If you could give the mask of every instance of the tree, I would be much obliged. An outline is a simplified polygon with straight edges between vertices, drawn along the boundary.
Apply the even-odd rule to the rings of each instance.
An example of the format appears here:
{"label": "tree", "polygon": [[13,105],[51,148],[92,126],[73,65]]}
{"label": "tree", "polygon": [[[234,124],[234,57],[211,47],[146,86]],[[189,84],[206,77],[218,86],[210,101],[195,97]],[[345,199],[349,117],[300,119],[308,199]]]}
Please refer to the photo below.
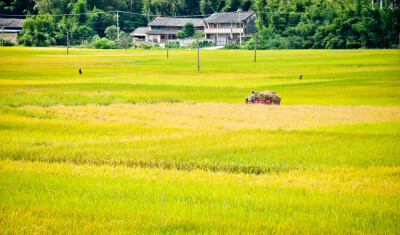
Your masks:
{"label": "tree", "polygon": [[[73,26],[73,19],[69,17],[64,16],[61,21],[60,20],[57,24],[57,29],[55,33],[55,37],[57,45],[66,45],[67,43],[67,32],[70,34]],[[71,35],[68,36],[71,37]]]}
{"label": "tree", "polygon": [[106,38],[113,41],[117,40],[118,36],[118,31],[116,26],[114,25],[107,27],[104,32],[106,36]]}
{"label": "tree", "polygon": [[206,15],[211,14],[215,11],[212,8],[211,2],[213,1],[210,0],[201,0],[200,3],[200,10],[202,15]]}
{"label": "tree", "polygon": [[199,0],[178,0],[177,4],[178,8],[177,14],[180,15],[196,15],[200,14],[200,7]]}
{"label": "tree", "polygon": [[240,0],[226,0],[226,4],[224,8],[223,7],[222,12],[230,12],[238,10],[240,6]]}
{"label": "tree", "polygon": [[192,22],[189,22],[185,24],[182,30],[178,32],[177,36],[182,39],[194,36],[195,32],[194,26]]}
{"label": "tree", "polygon": [[33,13],[34,11],[33,7],[35,6],[35,2],[32,0],[13,0],[11,1],[0,1],[0,13],[5,14],[25,14],[30,12]]}
{"label": "tree", "polygon": [[265,11],[266,4],[266,0],[257,0],[255,6],[256,10],[258,13],[258,18],[257,22],[259,29],[261,29],[265,27],[268,27],[268,22],[267,15],[264,13],[260,13]]}
{"label": "tree", "polygon": [[155,17],[151,16],[153,14],[152,9],[151,0],[143,0],[143,3],[142,12],[145,16],[148,22],[152,21],[154,18]]}
{"label": "tree", "polygon": [[73,5],[73,8],[71,12],[73,14],[77,14],[75,15],[74,16],[75,22],[79,25],[85,25],[88,17],[86,13],[88,13],[87,7],[87,4],[85,0],[78,0],[78,2]]}
{"label": "tree", "polygon": [[122,31],[120,35],[120,48],[127,49],[131,47],[132,45],[132,40],[133,40],[131,36],[128,36],[130,35]]}
{"label": "tree", "polygon": [[356,8],[357,16],[360,17],[361,17],[362,11],[362,0],[356,0]]}
{"label": "tree", "polygon": [[84,39],[85,40],[88,40],[92,38],[95,34],[95,31],[91,28],[85,25],[81,25],[74,28],[72,32],[73,36],[76,40],[76,41],[80,39],[83,44]]}
{"label": "tree", "polygon": [[34,46],[45,47],[56,44],[56,41],[54,37],[56,31],[56,27],[54,19],[51,15],[47,14],[45,15],[41,15],[35,18],[29,18],[23,22],[23,28],[18,37],[18,42],[26,46]]}
{"label": "tree", "polygon": [[95,30],[100,37],[104,37],[105,36],[104,29],[105,29],[110,26],[115,24],[112,14],[108,13],[104,13],[104,11],[94,7],[91,13],[99,13],[97,14],[93,14],[89,15],[86,24],[88,26]]}
{"label": "tree", "polygon": [[43,14],[51,14],[53,9],[53,6],[56,2],[56,0],[35,0],[35,5],[33,9],[37,10],[38,11]]}

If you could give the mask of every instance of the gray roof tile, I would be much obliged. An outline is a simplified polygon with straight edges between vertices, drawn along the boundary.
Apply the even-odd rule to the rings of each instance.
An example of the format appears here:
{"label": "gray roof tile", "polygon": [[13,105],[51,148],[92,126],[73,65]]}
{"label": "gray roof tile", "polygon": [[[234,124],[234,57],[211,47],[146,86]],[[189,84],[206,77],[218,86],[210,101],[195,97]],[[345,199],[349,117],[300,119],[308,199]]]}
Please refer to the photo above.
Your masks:
{"label": "gray roof tile", "polygon": [[133,32],[129,35],[133,36],[137,35],[141,36],[139,35],[144,35],[151,29],[148,27],[139,27],[135,29],[134,32]]}
{"label": "gray roof tile", "polygon": [[26,20],[24,19],[8,18],[0,18],[0,27],[11,28],[22,28],[23,22]]}
{"label": "gray roof tile", "polygon": [[[255,12],[250,11],[248,12],[235,12],[219,13],[215,13],[211,15],[211,16],[204,20],[205,23],[237,23],[237,22],[245,20],[255,13]],[[239,18],[240,16],[240,20]]]}
{"label": "gray roof tile", "polygon": [[179,27],[183,27],[186,23],[191,22],[193,23],[194,27],[203,27],[204,25],[203,20],[205,19],[201,18],[185,18],[165,17],[157,17],[156,19],[149,24],[149,26],[171,26],[171,27],[175,26]]}

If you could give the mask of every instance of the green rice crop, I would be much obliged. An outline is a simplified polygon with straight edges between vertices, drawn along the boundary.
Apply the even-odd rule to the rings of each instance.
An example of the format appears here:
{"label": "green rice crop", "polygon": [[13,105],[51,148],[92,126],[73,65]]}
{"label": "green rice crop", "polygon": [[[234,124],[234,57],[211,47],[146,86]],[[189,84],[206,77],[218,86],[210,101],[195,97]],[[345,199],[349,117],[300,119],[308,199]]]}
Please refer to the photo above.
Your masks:
{"label": "green rice crop", "polygon": [[[86,50],[73,50],[67,56],[64,49],[8,48],[0,48],[0,61],[2,65],[0,95],[0,105],[16,106],[31,105],[49,106],[58,104],[71,105],[97,104],[106,105],[113,103],[162,102],[177,102],[181,101],[202,102],[219,102],[240,103],[254,90],[274,90],[283,97],[282,104],[362,105],[389,106],[399,106],[399,83],[400,71],[397,50],[314,50],[262,51],[258,52],[258,61],[254,64],[251,51],[201,51],[201,72],[197,73],[197,59],[196,50],[172,51],[168,60],[165,51],[142,51],[138,50],[118,51]],[[79,76],[78,69],[82,68],[83,74]],[[299,75],[303,75],[303,79],[299,80]]]}

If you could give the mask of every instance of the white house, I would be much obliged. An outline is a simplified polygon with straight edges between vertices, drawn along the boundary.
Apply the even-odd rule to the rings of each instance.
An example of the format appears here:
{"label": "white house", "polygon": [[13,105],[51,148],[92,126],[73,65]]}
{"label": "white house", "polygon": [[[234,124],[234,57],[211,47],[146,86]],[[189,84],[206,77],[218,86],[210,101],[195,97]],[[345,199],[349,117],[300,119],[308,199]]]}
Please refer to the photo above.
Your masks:
{"label": "white house", "polygon": [[192,22],[196,31],[204,31],[204,25],[203,20],[205,19],[199,18],[187,18],[165,17],[158,17],[149,24],[150,29],[146,33],[146,41],[149,42],[160,43],[164,43],[169,40],[173,40],[177,39],[177,33],[182,30],[186,23]]}
{"label": "white house", "polygon": [[218,46],[223,46],[228,43],[233,42],[240,41],[241,37],[250,35],[257,32],[256,22],[257,16],[255,12],[230,12],[226,13],[215,13],[203,21],[205,25],[204,31],[207,39],[212,41]]}

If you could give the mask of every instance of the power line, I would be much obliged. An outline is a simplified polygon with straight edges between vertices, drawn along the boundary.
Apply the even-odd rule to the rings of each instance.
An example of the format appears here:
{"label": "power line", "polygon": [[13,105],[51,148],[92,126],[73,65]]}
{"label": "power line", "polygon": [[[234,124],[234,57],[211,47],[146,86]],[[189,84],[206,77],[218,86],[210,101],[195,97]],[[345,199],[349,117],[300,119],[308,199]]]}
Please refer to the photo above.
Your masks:
{"label": "power line", "polygon": [[88,15],[100,14],[111,13],[115,13],[118,11],[106,11],[102,12],[91,12],[75,14],[45,14],[27,15],[16,15],[0,14],[0,16],[4,16],[21,17],[30,17],[47,16],[71,16]]}
{"label": "power line", "polygon": [[198,15],[184,15],[176,16],[170,15],[152,14],[136,13],[128,12],[124,11],[120,11],[118,12],[128,14],[135,15],[148,16],[163,17],[180,18],[184,18],[188,17],[186,18],[195,17],[202,17],[209,16],[212,14]]}
{"label": "power line", "polygon": [[185,15],[175,16],[171,15],[151,14],[139,13],[129,12],[116,10],[114,11],[92,12],[83,13],[75,14],[70,13],[68,14],[49,14],[23,15],[16,15],[4,14],[0,14],[0,16],[15,17],[28,17],[47,16],[45,15],[52,16],[68,16],[87,15],[101,14],[110,13],[120,13],[132,15],[146,16],[159,17],[164,17],[179,18],[202,17],[209,16],[212,14],[198,15]]}

